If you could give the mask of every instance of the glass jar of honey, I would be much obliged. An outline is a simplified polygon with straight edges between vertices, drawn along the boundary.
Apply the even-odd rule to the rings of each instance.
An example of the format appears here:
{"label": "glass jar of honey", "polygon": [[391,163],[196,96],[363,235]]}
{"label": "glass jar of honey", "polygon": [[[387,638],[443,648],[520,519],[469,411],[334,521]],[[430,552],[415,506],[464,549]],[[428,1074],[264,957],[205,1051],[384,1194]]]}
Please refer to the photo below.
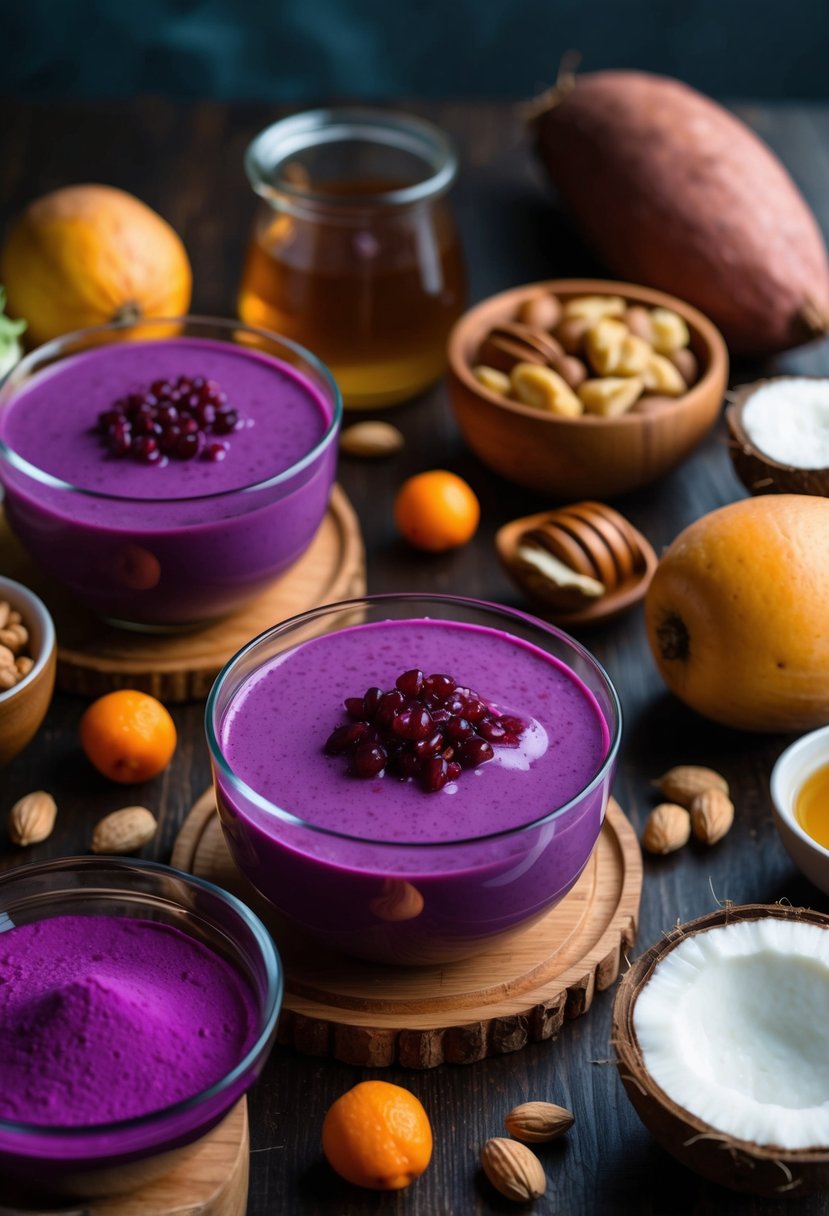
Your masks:
{"label": "glass jar of honey", "polygon": [[333,372],[348,408],[384,407],[415,396],[443,374],[447,334],[465,303],[465,275],[458,237],[446,195],[456,176],[457,160],[448,138],[433,125],[414,117],[367,109],[337,108],[306,112],[273,124],[252,140],[244,164],[253,189],[261,197],[243,271],[238,306],[242,321],[278,332],[312,350]]}

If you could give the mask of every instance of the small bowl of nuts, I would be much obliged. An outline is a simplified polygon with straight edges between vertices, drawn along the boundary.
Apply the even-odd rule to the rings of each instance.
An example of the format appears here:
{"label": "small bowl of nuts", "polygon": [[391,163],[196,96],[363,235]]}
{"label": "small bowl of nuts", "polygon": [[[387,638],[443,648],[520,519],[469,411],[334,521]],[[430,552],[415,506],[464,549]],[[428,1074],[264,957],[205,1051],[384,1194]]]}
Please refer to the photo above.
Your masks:
{"label": "small bowl of nuts", "polygon": [[6,765],[29,743],[42,723],[50,703],[54,687],[56,667],[56,637],[53,621],[43,602],[25,586],[13,580],[0,576],[0,765]]}
{"label": "small bowl of nuts", "polygon": [[489,298],[465,312],[449,336],[449,392],[462,435],[482,461],[503,477],[558,499],[577,497],[610,497],[642,487],[661,477],[690,454],[717,419],[727,386],[728,356],[724,340],[711,321],[689,305],[660,291],[618,282],[573,279],[548,281],[517,287]]}

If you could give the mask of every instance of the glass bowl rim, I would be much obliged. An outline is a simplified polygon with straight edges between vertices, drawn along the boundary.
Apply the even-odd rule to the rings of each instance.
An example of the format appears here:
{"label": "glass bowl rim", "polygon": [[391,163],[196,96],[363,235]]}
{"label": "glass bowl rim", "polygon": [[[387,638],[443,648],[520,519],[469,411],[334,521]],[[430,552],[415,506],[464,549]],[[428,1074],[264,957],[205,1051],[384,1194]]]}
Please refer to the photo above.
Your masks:
{"label": "glass bowl rim", "polygon": [[[247,643],[228,660],[214,681],[207,699],[205,711],[205,728],[211,760],[234,789],[267,816],[327,838],[394,851],[414,850],[422,853],[479,846],[498,839],[515,838],[563,816],[597,789],[616,760],[621,740],[622,712],[619,697],[612,681],[602,665],[589,650],[561,629],[526,612],[487,600],[428,592],[391,593],[372,594],[322,605],[295,615],[265,630]],[[270,639],[316,617],[349,611],[366,604],[423,602],[495,613],[506,620],[515,619],[552,636],[569,646],[590,665],[603,684],[614,714],[615,723],[607,723],[609,735],[607,750],[596,772],[589,782],[562,806],[526,823],[473,837],[439,841],[400,841],[378,840],[337,831],[310,822],[275,805],[254,790],[237,776],[224,757],[214,725],[215,710],[223,686],[231,677],[234,669],[247,655]]]}
{"label": "glass bowl rim", "polygon": [[[242,900],[215,884],[198,876],[161,863],[138,858],[96,857],[77,855],[17,866],[0,873],[0,899],[5,886],[22,877],[76,871],[138,870],[160,877],[173,877],[199,889],[229,905],[250,930],[261,956],[267,976],[267,989],[262,1002],[262,1027],[249,1049],[231,1070],[211,1085],[188,1098],[144,1114],[108,1123],[71,1126],[39,1124],[0,1118],[0,1140],[7,1135],[25,1140],[26,1136],[45,1142],[69,1143],[139,1132],[197,1110],[233,1087],[244,1074],[255,1065],[273,1034],[279,1017],[284,989],[284,971],[281,958],[270,935],[259,917]],[[106,1157],[119,1150],[113,1146]],[[7,915],[0,909],[0,919]],[[121,894],[130,894],[126,888]]]}
{"label": "glass bowl rim", "polygon": [[[457,176],[458,159],[452,139],[437,125],[418,116],[388,109],[346,105],[317,108],[300,112],[278,120],[261,130],[247,146],[244,156],[245,171],[253,191],[272,205],[282,199],[298,205],[303,203],[321,206],[331,213],[352,211],[368,207],[404,207],[435,198],[448,190]],[[344,198],[306,189],[284,182],[274,185],[269,181],[264,159],[265,152],[272,156],[278,147],[282,149],[279,160],[312,146],[343,141],[350,125],[354,128],[350,137],[381,145],[403,148],[425,160],[424,146],[430,145],[435,153],[431,173],[412,185],[365,195],[350,195]]]}
{"label": "glass bowl rim", "polygon": [[[137,320],[117,321],[73,331],[42,343],[26,354],[0,380],[0,397],[10,390],[16,395],[21,386],[13,382],[20,372],[26,374],[39,359],[60,357],[68,343],[99,335],[162,325],[212,327],[227,331],[241,330],[283,346],[308,363],[321,378],[330,394],[332,414],[324,433],[311,450],[286,469],[268,478],[239,487],[185,497],[162,497],[142,498],[80,487],[46,472],[23,457],[0,436],[0,460],[5,459],[10,466],[42,485],[95,500],[157,505],[207,502],[231,498],[235,495],[254,493],[288,482],[322,455],[336,438],[343,415],[342,395],[330,370],[318,357],[302,345],[271,330],[230,319],[198,314],[186,314],[178,317],[142,317]],[[219,339],[242,350],[247,348],[228,339]],[[10,402],[0,400],[0,414]],[[102,349],[96,345],[89,349]]]}

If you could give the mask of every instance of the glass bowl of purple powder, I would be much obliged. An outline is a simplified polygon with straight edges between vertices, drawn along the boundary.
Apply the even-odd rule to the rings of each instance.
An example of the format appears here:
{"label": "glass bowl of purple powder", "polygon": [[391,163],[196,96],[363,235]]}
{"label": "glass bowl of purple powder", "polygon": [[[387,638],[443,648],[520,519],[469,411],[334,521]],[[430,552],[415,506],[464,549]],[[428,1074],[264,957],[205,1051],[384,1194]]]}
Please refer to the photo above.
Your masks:
{"label": "glass bowl of purple powder", "polygon": [[0,1193],[27,1201],[46,1195],[91,1197],[129,1191],[175,1167],[234,1107],[261,1072],[275,1036],[283,989],[282,963],[260,919],[237,899],[207,882],[162,865],[133,859],[76,857],[19,867],[0,876]]}

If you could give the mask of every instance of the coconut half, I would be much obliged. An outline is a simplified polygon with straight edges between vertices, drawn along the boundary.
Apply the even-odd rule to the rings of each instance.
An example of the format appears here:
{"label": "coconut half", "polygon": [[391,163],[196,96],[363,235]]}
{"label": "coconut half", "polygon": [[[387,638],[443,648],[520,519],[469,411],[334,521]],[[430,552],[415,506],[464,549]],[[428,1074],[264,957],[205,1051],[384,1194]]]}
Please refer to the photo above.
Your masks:
{"label": "coconut half", "polygon": [[615,995],[612,1035],[620,1077],[635,1110],[661,1145],[696,1173],[732,1189],[769,1197],[805,1194],[829,1185],[829,915],[782,905],[734,905],[679,926],[634,962]]}
{"label": "coconut half", "polygon": [[730,394],[725,416],[730,432],[730,453],[735,471],[750,493],[803,493],[829,497],[829,379],[796,376],[775,378],[744,385]]}

